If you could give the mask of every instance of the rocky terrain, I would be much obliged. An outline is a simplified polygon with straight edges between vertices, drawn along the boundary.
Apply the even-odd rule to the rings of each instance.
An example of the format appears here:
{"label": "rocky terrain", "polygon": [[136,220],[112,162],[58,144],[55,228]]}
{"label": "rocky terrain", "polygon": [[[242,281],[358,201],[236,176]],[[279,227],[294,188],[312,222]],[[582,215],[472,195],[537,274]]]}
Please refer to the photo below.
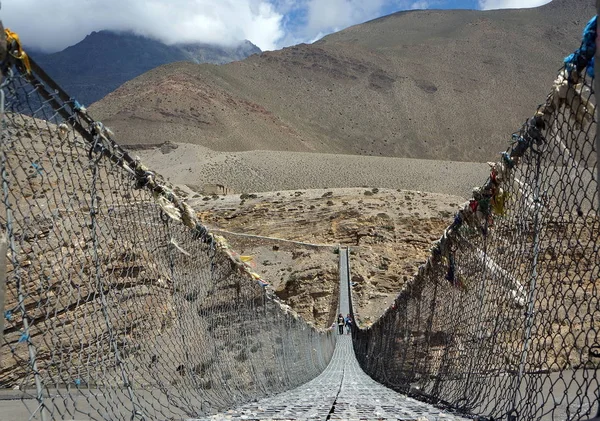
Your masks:
{"label": "rocky terrain", "polygon": [[129,144],[193,143],[218,151],[290,151],[397,157],[439,160],[486,162],[496,156],[510,136],[546,97],[564,57],[580,46],[582,29],[596,11],[589,0],[555,0],[544,6],[532,9],[485,11],[449,10],[426,10],[397,13],[332,34],[311,45],[300,45],[252,56],[245,60],[220,66],[179,63],[162,66],[125,84],[92,107],[93,113],[116,131],[118,138]]}
{"label": "rocky terrain", "polygon": [[205,224],[226,238],[238,253],[252,256],[255,269],[274,287],[277,294],[304,317],[322,327],[331,323],[336,312],[337,264],[336,248],[339,244],[352,246],[352,267],[360,322],[367,325],[376,319],[391,302],[405,282],[426,259],[432,242],[438,239],[458,208],[471,194],[473,187],[483,183],[489,174],[489,165],[482,164],[394,158],[273,151],[217,152],[198,145],[167,143],[160,146],[134,149],[144,162],[178,187],[177,191],[186,196]]}
{"label": "rocky terrain", "polygon": [[235,250],[241,254],[251,256],[255,270],[269,282],[279,296],[306,319],[322,327],[328,327],[335,317],[337,306],[338,270],[337,248],[339,244],[351,247],[351,259],[353,291],[357,306],[357,320],[363,325],[369,325],[391,304],[401,288],[428,256],[431,245],[450,222],[455,211],[464,200],[456,196],[402,190],[353,188],[349,189],[323,189],[288,191],[255,194],[202,196],[190,201],[204,223],[226,238]]}

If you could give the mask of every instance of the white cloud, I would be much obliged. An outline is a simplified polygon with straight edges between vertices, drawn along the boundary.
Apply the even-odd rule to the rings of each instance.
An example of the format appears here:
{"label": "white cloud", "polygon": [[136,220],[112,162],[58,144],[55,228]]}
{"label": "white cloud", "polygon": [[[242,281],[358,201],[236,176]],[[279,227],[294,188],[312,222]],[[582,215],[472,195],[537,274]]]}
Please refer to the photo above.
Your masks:
{"label": "white cloud", "polygon": [[312,34],[312,37],[321,32],[329,32],[339,30],[348,26],[369,20],[380,16],[381,8],[390,1],[382,0],[309,0],[307,4],[307,20],[305,30],[307,34]]}
{"label": "white cloud", "polygon": [[78,42],[91,32],[105,29],[112,30],[132,31],[138,34],[152,37],[167,43],[184,42],[202,42],[220,44],[233,44],[247,38],[263,50],[275,49],[284,35],[282,24],[283,15],[267,0],[61,0],[3,0],[2,5],[2,19],[5,26],[17,32],[24,43],[46,50],[58,50]]}
{"label": "white cloud", "polygon": [[412,9],[427,9],[430,7],[430,3],[427,1],[416,1],[412,3],[410,7]]}
{"label": "white cloud", "polygon": [[[5,25],[18,33],[26,45],[49,51],[56,51],[78,42],[91,32],[101,30],[128,31],[158,39],[168,44],[180,42],[201,42],[228,45],[247,39],[265,51],[303,42],[312,42],[329,33],[376,18],[390,11],[428,7],[437,0],[2,0],[2,18]],[[479,0],[487,3],[493,0]]]}
{"label": "white cloud", "polygon": [[277,11],[283,14],[286,14],[294,10],[296,10],[305,6],[307,0],[271,0],[271,3],[276,7]]}
{"label": "white cloud", "polygon": [[[305,20],[303,26],[299,32],[304,39],[316,40],[329,33],[341,30],[349,26],[365,22],[399,10],[422,9],[427,9],[441,2],[440,0],[295,0],[305,4]],[[287,2],[291,0],[278,0]]]}
{"label": "white cloud", "polygon": [[479,5],[481,9],[486,10],[494,9],[521,8],[530,8],[540,6],[548,3],[552,0],[479,0]]}

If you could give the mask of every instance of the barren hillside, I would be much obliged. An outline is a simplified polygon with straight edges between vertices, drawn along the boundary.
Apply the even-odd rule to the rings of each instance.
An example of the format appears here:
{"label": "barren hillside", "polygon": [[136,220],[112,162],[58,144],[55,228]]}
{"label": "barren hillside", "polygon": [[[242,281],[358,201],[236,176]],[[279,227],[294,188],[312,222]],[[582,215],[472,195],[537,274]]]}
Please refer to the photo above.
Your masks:
{"label": "barren hillside", "polygon": [[243,61],[220,66],[180,63],[162,66],[125,84],[92,107],[93,113],[114,129],[122,141],[132,144],[157,144],[166,141],[192,143],[220,151],[273,150],[336,153],[482,162],[494,157],[503,143],[545,97],[564,57],[579,46],[582,28],[595,11],[590,0],[555,0],[548,5],[533,9],[492,11],[436,10],[402,12],[346,29],[311,45],[301,45],[253,56]]}
{"label": "barren hillside", "polygon": [[273,286],[278,296],[283,299],[306,320],[313,321],[320,327],[328,327],[334,319],[337,307],[338,269],[337,244],[351,246],[352,277],[356,316],[362,325],[368,325],[375,321],[392,302],[401,288],[428,256],[432,242],[438,239],[463,199],[456,196],[402,190],[353,188],[355,189],[330,189],[300,190],[238,195],[203,196],[191,201],[202,221],[220,235],[225,236],[234,249],[241,254],[252,256],[256,271]]}
{"label": "barren hillside", "polygon": [[489,166],[484,163],[471,163],[368,156],[321,154],[298,152],[264,151],[218,152],[197,145],[168,143],[157,147],[135,151],[147,165],[164,176],[171,182],[180,186],[184,185],[196,192],[210,194],[238,193],[236,194],[299,189],[316,189],[362,187],[370,187],[415,190],[456,195],[466,198],[471,196],[473,187],[482,183],[489,174]]}

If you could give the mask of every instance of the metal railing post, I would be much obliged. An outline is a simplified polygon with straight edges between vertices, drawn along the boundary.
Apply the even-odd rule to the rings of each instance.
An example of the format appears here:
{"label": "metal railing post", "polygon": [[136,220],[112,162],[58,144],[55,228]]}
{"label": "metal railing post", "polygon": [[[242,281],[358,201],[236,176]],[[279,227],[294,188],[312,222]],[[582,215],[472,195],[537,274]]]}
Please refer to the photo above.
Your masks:
{"label": "metal railing post", "polygon": [[[6,232],[3,230],[0,240],[0,315],[0,346],[3,342],[4,323],[5,315],[5,295],[7,280],[6,274],[7,244]],[[0,137],[3,133],[4,127],[4,90],[0,88]],[[2,40],[0,37],[0,59],[4,59],[1,48],[2,44]],[[2,23],[0,21],[0,30],[3,33]],[[0,83],[2,79],[2,75],[0,72]],[[6,44],[4,39],[4,49]]]}
{"label": "metal railing post", "polygon": [[[597,158],[596,163],[597,175],[596,179],[597,185],[597,212],[600,216],[600,133],[596,127],[596,146]],[[596,38],[596,47],[594,69],[594,96],[600,90],[600,77],[598,77],[598,72],[600,69],[598,65],[600,61],[600,55],[598,45],[598,35]],[[600,418],[600,395],[598,395],[596,404],[597,408],[596,418]],[[596,120],[597,122],[600,115],[600,111],[598,111],[598,101],[596,96]],[[596,0],[597,15],[600,15],[600,0]]]}
{"label": "metal railing post", "polygon": [[[598,204],[597,213],[600,214],[600,132],[596,129],[596,149],[597,155],[596,166],[597,174],[596,178],[597,186],[597,198]],[[598,92],[600,88],[600,77],[597,76],[599,68],[598,64],[600,60],[600,55],[597,46],[595,55],[594,76],[595,77],[594,84],[594,91]],[[597,122],[600,115],[600,111],[598,111],[598,106],[597,95],[596,98],[596,120]],[[596,0],[597,15],[600,15],[600,0]],[[598,45],[598,35],[596,38],[596,42]]]}
{"label": "metal railing post", "polygon": [[535,184],[533,188],[535,212],[534,219],[532,252],[533,256],[530,276],[529,279],[529,290],[526,316],[524,337],[518,373],[513,394],[512,409],[511,413],[515,416],[519,414],[516,412],[518,397],[520,393],[520,388],[525,372],[525,367],[527,360],[536,310],[535,306],[538,275],[538,261],[540,249],[540,231],[542,227],[541,220],[541,206],[540,198],[541,194],[540,190],[541,152],[536,151],[536,167]]}
{"label": "metal railing post", "polygon": [[6,236],[4,232],[0,237],[0,345],[3,344],[4,321],[5,317],[6,286],[7,282],[6,270],[7,248]]}

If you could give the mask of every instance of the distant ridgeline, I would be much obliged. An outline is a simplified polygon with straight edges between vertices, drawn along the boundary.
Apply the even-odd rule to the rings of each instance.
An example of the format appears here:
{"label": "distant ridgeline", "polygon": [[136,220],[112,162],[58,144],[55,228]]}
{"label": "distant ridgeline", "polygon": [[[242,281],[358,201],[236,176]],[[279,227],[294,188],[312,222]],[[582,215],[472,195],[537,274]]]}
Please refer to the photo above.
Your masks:
{"label": "distant ridgeline", "polygon": [[32,53],[33,58],[60,84],[82,104],[88,105],[100,99],[124,83],[158,66],[179,61],[190,61],[198,63],[222,64],[243,59],[262,50],[247,40],[236,46],[226,47],[198,43],[167,45],[159,41],[129,33],[118,33],[107,31],[93,32],[80,42],[61,51],[51,54]]}

